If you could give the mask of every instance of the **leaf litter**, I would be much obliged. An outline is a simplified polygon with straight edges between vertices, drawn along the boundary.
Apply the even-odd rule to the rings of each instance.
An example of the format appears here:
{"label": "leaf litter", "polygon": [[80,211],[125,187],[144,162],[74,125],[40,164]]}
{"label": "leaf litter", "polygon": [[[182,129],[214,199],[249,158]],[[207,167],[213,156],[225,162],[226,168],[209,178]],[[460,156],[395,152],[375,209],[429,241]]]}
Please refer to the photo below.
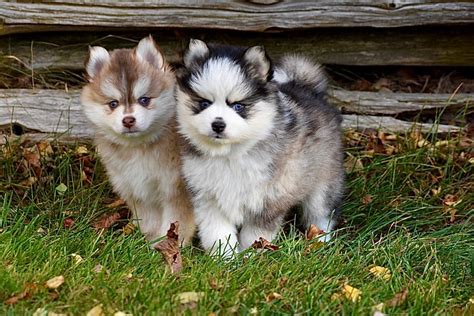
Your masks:
{"label": "leaf litter", "polygon": [[182,259],[179,246],[179,237],[178,232],[179,222],[177,221],[170,224],[170,227],[167,232],[166,238],[157,243],[154,247],[157,250],[161,253],[163,257],[171,271],[172,274],[178,274],[182,269]]}

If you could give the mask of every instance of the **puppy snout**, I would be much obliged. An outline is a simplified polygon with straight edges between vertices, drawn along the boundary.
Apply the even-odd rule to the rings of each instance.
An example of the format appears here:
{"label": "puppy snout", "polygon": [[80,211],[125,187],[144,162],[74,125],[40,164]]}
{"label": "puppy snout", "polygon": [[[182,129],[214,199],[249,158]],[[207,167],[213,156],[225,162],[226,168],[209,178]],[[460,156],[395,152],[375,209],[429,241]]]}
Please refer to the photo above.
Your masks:
{"label": "puppy snout", "polygon": [[122,121],[124,127],[129,128],[133,127],[135,125],[136,119],[132,116],[126,116],[128,117],[124,117]]}
{"label": "puppy snout", "polygon": [[226,126],[226,123],[224,122],[222,118],[218,117],[212,122],[211,126],[213,131],[217,133],[222,133],[224,130]]}

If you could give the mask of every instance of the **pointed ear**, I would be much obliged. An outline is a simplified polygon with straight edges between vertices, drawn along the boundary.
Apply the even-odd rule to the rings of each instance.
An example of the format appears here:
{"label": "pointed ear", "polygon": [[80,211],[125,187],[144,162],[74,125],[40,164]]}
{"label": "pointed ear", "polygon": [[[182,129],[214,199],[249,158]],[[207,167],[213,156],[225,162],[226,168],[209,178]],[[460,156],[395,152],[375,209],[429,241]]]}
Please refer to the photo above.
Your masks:
{"label": "pointed ear", "polygon": [[140,41],[135,50],[135,53],[137,57],[147,62],[153,66],[159,69],[163,69],[164,63],[164,58],[158,47],[153,39],[150,34],[150,36],[144,38]]}
{"label": "pointed ear", "polygon": [[247,49],[244,54],[244,59],[249,67],[253,70],[256,76],[260,78],[265,80],[269,80],[269,77],[271,73],[271,62],[267,55],[265,50],[263,46],[254,46]]}
{"label": "pointed ear", "polygon": [[184,55],[184,63],[186,67],[190,67],[195,61],[199,59],[204,58],[209,54],[209,49],[206,43],[200,40],[196,39],[191,39],[189,43],[188,47]]}
{"label": "pointed ear", "polygon": [[89,77],[89,80],[92,81],[106,64],[110,61],[110,56],[108,52],[105,48],[97,46],[89,47],[89,57],[86,63],[86,71]]}

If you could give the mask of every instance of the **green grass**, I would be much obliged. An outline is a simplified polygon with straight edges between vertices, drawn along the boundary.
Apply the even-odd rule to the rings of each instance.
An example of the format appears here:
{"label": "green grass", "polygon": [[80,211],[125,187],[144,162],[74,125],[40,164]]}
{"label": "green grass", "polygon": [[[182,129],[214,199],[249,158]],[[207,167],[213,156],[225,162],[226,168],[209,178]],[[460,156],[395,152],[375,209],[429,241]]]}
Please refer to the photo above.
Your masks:
{"label": "green grass", "polygon": [[[253,314],[373,314],[373,306],[389,300],[404,288],[408,289],[408,298],[397,306],[383,308],[385,314],[471,314],[474,306],[468,302],[474,296],[474,227],[472,162],[462,157],[470,150],[457,145],[457,139],[450,140],[453,146],[440,148],[433,146],[417,148],[409,137],[397,140],[398,152],[391,155],[364,153],[370,138],[360,134],[361,140],[349,142],[348,151],[363,163],[363,169],[348,173],[348,193],[343,209],[343,222],[335,240],[309,249],[311,243],[291,228],[276,241],[280,249],[273,252],[256,253],[252,251],[229,262],[215,260],[206,255],[197,246],[183,249],[183,272],[178,276],[170,274],[160,254],[150,249],[138,231],[124,235],[120,229],[110,229],[100,234],[90,227],[94,218],[106,211],[105,202],[112,194],[101,165],[92,153],[92,159],[85,160],[70,147],[53,145],[54,153],[42,157],[42,175],[32,187],[20,182],[35,173],[24,165],[23,147],[13,142],[2,148],[0,183],[0,315],[14,315],[31,314],[41,307],[48,312],[82,315],[100,303],[106,315],[119,311],[137,314]],[[353,302],[343,297],[332,299],[334,293],[340,293],[344,283],[362,290],[359,302]],[[181,304],[176,298],[177,294],[188,291],[205,293],[197,304]],[[387,281],[376,278],[368,271],[373,264],[389,268],[393,277]],[[454,222],[442,202],[446,194],[452,194],[462,201],[455,206]],[[13,305],[2,303],[12,296],[35,284],[30,296]],[[56,290],[49,290],[43,285],[47,280],[58,275],[64,275],[65,283]],[[80,175],[85,166],[95,171],[89,185]],[[61,183],[67,184],[67,191],[62,195],[56,188]],[[73,217],[73,227],[64,228],[64,219]],[[268,302],[265,297],[274,292],[282,297]],[[84,260],[77,264],[71,254],[79,254]],[[372,195],[372,202],[363,204],[362,197]],[[98,263],[104,267],[101,273],[93,272]],[[441,193],[434,195],[431,189],[439,189]]]}

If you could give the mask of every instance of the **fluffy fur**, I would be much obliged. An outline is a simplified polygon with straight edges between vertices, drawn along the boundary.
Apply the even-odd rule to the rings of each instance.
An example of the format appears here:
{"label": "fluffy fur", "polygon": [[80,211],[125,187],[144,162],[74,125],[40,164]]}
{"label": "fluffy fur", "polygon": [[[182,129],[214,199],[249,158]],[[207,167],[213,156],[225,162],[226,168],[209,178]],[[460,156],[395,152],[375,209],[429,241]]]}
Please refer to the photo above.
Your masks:
{"label": "fluffy fur", "polygon": [[[205,249],[227,254],[238,246],[244,250],[260,237],[271,240],[275,237],[287,212],[294,206],[302,204],[304,225],[314,224],[329,233],[335,224],[344,187],[343,154],[341,139],[341,114],[327,103],[325,95],[325,79],[319,66],[302,57],[286,57],[274,68],[263,48],[258,46],[245,49],[229,46],[208,45],[200,40],[191,40],[184,57],[185,67],[178,75],[178,86],[177,91],[179,131],[187,141],[183,155],[183,174],[192,193],[196,220],[202,244]],[[328,234],[321,239],[330,239]]]}
{"label": "fluffy fur", "polygon": [[175,77],[165,62],[152,37],[142,39],[135,49],[120,49],[109,52],[101,47],[91,47],[89,59],[86,63],[86,70],[90,81],[83,89],[81,97],[84,112],[90,121],[95,132],[95,141],[102,161],[105,165],[110,180],[115,190],[128,204],[142,232],[148,240],[152,241],[165,235],[172,221],[180,221],[179,234],[182,242],[187,243],[192,239],[195,228],[192,207],[184,182],[180,175],[180,152],[178,144],[179,136],[176,130],[175,116],[176,102],[174,98]]}

